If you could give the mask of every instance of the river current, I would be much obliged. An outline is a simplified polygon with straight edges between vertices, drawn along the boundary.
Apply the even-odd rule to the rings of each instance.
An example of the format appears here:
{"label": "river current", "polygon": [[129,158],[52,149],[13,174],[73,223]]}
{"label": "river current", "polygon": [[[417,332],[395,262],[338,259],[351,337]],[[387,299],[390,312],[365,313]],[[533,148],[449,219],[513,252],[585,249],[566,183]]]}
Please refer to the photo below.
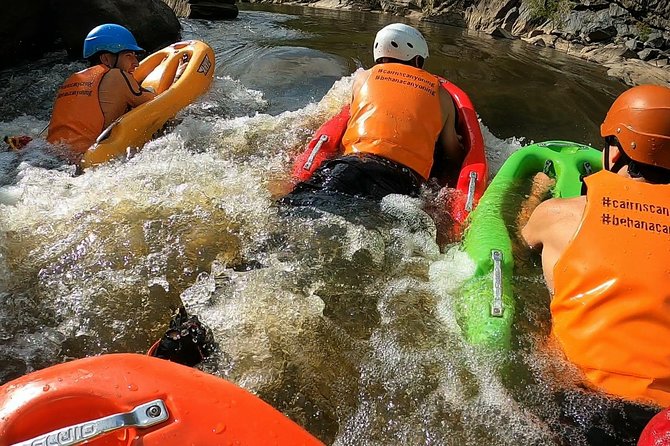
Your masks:
{"label": "river current", "polygon": [[[201,367],[252,391],[330,445],[428,444],[433,445],[586,445],[590,429],[611,427],[601,414],[619,410],[617,403],[576,388],[574,370],[545,343],[549,329],[548,296],[535,261],[530,261],[516,280],[520,304],[514,348],[509,355],[484,355],[463,342],[451,302],[474,267],[453,242],[438,243],[439,198],[428,188],[419,199],[390,195],[377,206],[343,202],[340,213],[312,212],[279,207],[275,200],[290,189],[290,164],[317,128],[348,101],[353,71],[372,66],[371,45],[377,30],[395,18],[379,14],[269,6],[244,8],[237,20],[224,22],[182,20],[183,37],[204,40],[216,50],[217,66],[211,91],[181,112],[168,130],[131,159],[110,163],[77,176],[40,137],[21,153],[0,152],[0,382],[70,359],[113,352],[144,352],[165,329],[171,309],[182,303],[212,328],[218,349]],[[548,139],[563,139],[599,145],[598,124],[623,85],[606,77],[605,70],[557,52],[437,24],[419,23],[432,51],[426,68],[451,80],[469,93],[479,113],[492,172],[521,144]],[[48,122],[55,91],[62,81],[85,64],[65,61],[63,52],[0,73],[0,133],[37,135]]]}

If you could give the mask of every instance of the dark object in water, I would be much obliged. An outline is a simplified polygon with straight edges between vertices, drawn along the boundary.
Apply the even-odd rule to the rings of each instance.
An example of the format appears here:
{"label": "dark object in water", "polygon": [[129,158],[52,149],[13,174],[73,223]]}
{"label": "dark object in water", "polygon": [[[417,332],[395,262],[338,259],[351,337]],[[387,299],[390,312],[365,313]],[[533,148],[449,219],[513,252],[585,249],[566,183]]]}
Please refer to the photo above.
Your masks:
{"label": "dark object in water", "polygon": [[170,327],[161,338],[150,348],[148,355],[189,366],[195,366],[214,351],[214,342],[212,333],[210,329],[201,323],[196,315],[189,316],[184,307],[180,306],[178,310],[174,313],[170,321]]}
{"label": "dark object in water", "polygon": [[[640,435],[647,423],[659,412],[660,408],[639,403],[611,397],[588,389],[579,389],[570,391],[560,391],[554,395],[554,400],[558,405],[560,409],[559,425],[554,425],[554,420],[550,422],[553,431],[558,433],[561,438],[560,445],[570,445],[575,443],[577,438],[581,438],[588,446],[635,446]],[[668,443],[653,444],[660,446]]]}
{"label": "dark object in water", "polygon": [[7,150],[18,151],[25,147],[26,145],[32,141],[32,138],[28,136],[4,136],[3,141],[8,145]]}

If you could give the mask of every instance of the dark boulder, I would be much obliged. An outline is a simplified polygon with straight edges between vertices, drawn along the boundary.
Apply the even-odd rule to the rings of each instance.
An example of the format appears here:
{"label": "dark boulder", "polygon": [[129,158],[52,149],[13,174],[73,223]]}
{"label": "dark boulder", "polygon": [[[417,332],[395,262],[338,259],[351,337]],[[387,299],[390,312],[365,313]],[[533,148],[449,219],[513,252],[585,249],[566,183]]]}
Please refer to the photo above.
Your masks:
{"label": "dark boulder", "polygon": [[142,47],[151,52],[179,40],[181,27],[175,14],[162,0],[32,0],[12,2],[10,6],[6,5],[3,11],[5,21],[0,33],[0,67],[12,66],[26,59],[38,57],[48,51],[66,48],[71,58],[82,58],[83,40],[90,30],[96,26],[105,23],[117,23],[128,27],[133,33]]}
{"label": "dark boulder", "polygon": [[66,49],[72,57],[81,58],[84,38],[92,28],[104,23],[117,23],[126,27],[134,34],[140,46],[148,51],[152,52],[178,40],[180,36],[180,24],[174,12],[162,0],[51,0],[57,28],[64,41]]}
{"label": "dark boulder", "polygon": [[617,29],[613,26],[602,28],[594,28],[589,30],[585,33],[585,37],[587,42],[603,42],[609,40],[617,34]]}
{"label": "dark boulder", "polygon": [[162,0],[172,8],[179,17],[198,19],[219,20],[225,20],[234,19],[239,15],[239,10],[236,4],[236,0]]}
{"label": "dark boulder", "polygon": [[644,61],[648,61],[656,58],[660,56],[661,52],[657,49],[653,48],[647,48],[637,53],[639,58]]}
{"label": "dark boulder", "polygon": [[491,36],[501,38],[514,40],[512,39],[518,39],[518,37],[514,35],[510,32],[501,27],[497,27],[491,32]]}
{"label": "dark boulder", "polygon": [[618,49],[612,52],[620,57],[620,58],[625,59],[638,59],[639,57],[637,53],[633,50],[629,49],[629,48],[625,46],[623,47],[616,48]]}
{"label": "dark boulder", "polygon": [[643,43],[638,40],[634,38],[633,39],[629,39],[624,42],[624,46],[628,49],[635,52],[640,51],[644,48]]}
{"label": "dark boulder", "polygon": [[0,68],[14,65],[23,60],[38,56],[56,47],[58,38],[52,18],[49,12],[49,0],[33,0],[27,1],[11,2],[11,6],[6,4],[3,8],[3,25],[0,29]]}
{"label": "dark boulder", "polygon": [[221,20],[235,19],[239,13],[239,9],[235,4],[235,0],[189,0],[190,8],[189,18],[198,19]]}
{"label": "dark boulder", "polygon": [[648,37],[644,44],[647,48],[663,49],[666,45],[666,40],[662,33],[651,33]]}

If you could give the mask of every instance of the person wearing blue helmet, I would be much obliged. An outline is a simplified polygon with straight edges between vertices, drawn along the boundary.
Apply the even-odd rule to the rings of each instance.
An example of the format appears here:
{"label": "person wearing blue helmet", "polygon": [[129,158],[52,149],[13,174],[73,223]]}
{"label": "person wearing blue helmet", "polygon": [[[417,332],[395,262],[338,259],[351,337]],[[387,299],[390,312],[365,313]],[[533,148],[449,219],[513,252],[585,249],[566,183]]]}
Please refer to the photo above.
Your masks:
{"label": "person wearing blue helmet", "polygon": [[84,40],[83,55],[90,63],[90,67],[69,77],[58,90],[48,130],[47,140],[51,143],[67,145],[71,150],[71,161],[77,162],[105,128],[131,109],[154,98],[155,94],[140,87],[132,74],[139,65],[137,54],[144,51],[137,43],[131,32],[123,26],[115,24],[103,24],[91,30]]}

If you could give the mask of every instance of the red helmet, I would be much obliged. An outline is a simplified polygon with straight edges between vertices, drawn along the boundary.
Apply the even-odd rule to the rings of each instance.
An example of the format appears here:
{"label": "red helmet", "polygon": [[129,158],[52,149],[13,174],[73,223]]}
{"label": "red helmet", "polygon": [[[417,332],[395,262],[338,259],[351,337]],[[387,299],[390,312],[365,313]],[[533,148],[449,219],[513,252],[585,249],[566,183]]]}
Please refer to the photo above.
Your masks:
{"label": "red helmet", "polygon": [[654,416],[643,430],[639,440],[637,446],[666,446],[670,445],[670,409],[666,409]]}
{"label": "red helmet", "polygon": [[621,94],[613,103],[601,127],[601,136],[606,137],[612,136],[617,138],[625,154],[633,160],[641,163],[670,169],[670,88],[653,85],[641,85],[630,89]]}

